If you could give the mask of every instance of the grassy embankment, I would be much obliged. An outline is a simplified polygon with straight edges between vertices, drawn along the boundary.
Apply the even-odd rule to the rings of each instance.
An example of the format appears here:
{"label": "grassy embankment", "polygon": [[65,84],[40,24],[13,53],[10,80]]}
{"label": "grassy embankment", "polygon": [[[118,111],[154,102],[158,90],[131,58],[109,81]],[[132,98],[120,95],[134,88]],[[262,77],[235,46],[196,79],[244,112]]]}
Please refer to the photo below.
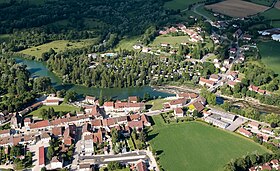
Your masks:
{"label": "grassy embankment", "polygon": [[81,48],[89,45],[95,42],[95,39],[86,39],[82,40],[73,42],[66,40],[61,40],[53,41],[49,43],[44,44],[39,46],[33,47],[20,51],[20,53],[32,56],[34,56],[37,58],[41,58],[43,53],[46,52],[48,52],[51,48],[55,51],[57,52],[64,51],[68,49],[70,49]]}
{"label": "grassy embankment", "polygon": [[197,171],[201,170],[216,171],[223,170],[223,166],[232,159],[237,158],[250,153],[264,153],[269,151],[263,147],[244,137],[233,133],[218,129],[200,122],[194,122],[174,124],[165,124],[161,116],[154,116],[153,119],[155,123],[152,130],[149,134],[149,139],[153,149],[155,149],[159,155],[159,162],[165,170],[188,170]]}

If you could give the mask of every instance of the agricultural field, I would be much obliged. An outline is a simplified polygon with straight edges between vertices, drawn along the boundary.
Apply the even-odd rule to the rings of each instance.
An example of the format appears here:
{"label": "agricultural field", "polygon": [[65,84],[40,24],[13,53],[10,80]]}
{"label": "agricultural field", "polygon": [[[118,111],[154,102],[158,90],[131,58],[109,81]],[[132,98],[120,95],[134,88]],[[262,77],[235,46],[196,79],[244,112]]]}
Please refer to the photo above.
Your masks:
{"label": "agricultural field", "polygon": [[213,13],[207,10],[203,4],[202,6],[200,6],[196,9],[197,11],[198,12],[204,15],[212,20],[214,20],[215,22],[216,18],[217,17],[214,17]]}
{"label": "agricultural field", "polygon": [[261,5],[267,6],[271,6],[273,4],[274,0],[248,0],[246,1],[250,2]]}
{"label": "agricultural field", "polygon": [[33,47],[20,51],[20,53],[29,55],[34,56],[37,58],[41,58],[41,57],[44,52],[48,52],[51,47],[55,52],[64,51],[68,49],[81,48],[89,45],[95,43],[96,39],[85,39],[76,42],[72,42],[67,40],[61,40],[53,41],[49,43],[44,44],[39,46]]}
{"label": "agricultural field", "polygon": [[280,66],[279,68],[280,62],[280,43],[275,41],[270,41],[268,42],[262,42],[258,44],[258,46],[260,53],[262,62],[268,66],[271,69],[278,74],[280,74]]}
{"label": "agricultural field", "polygon": [[149,134],[148,138],[152,148],[156,151],[159,156],[159,164],[166,170],[186,170],[199,171],[203,170],[212,171],[219,171],[223,170],[224,165],[232,159],[237,158],[250,153],[263,153],[268,152],[268,150],[248,139],[237,134],[218,129],[200,122],[195,122],[172,124],[165,124],[160,116],[154,116],[153,119],[155,123],[152,130]]}
{"label": "agricultural field", "polygon": [[172,1],[167,1],[164,5],[165,8],[167,9],[171,9],[175,10],[179,9],[182,10],[188,8],[189,5],[194,4],[199,2],[203,2],[203,0],[170,0]]}
{"label": "agricultural field", "polygon": [[258,13],[262,12],[268,9],[269,7],[248,2],[239,0],[227,0],[215,4],[209,5],[206,6],[207,9],[211,9],[212,11],[226,15],[232,17],[239,17],[241,18],[257,14]]}
{"label": "agricultural field", "polygon": [[44,109],[48,110],[48,109],[52,107],[53,108],[55,112],[61,112],[59,111],[67,113],[68,112],[79,111],[79,108],[74,106],[63,103],[57,106],[43,106],[40,108],[30,113],[29,115],[31,115],[35,117],[42,118],[41,113],[40,115],[40,111],[42,111]]}

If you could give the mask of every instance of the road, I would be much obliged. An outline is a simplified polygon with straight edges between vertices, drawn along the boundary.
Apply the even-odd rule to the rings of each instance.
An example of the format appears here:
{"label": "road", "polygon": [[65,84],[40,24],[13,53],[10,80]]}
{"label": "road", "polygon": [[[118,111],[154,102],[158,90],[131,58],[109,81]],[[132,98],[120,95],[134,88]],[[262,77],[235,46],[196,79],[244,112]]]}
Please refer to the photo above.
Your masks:
{"label": "road", "polygon": [[192,10],[193,12],[203,17],[206,21],[206,22],[213,23],[213,21],[208,17],[201,13],[197,11],[197,8],[204,5],[204,3],[200,4],[198,4],[193,7]]}

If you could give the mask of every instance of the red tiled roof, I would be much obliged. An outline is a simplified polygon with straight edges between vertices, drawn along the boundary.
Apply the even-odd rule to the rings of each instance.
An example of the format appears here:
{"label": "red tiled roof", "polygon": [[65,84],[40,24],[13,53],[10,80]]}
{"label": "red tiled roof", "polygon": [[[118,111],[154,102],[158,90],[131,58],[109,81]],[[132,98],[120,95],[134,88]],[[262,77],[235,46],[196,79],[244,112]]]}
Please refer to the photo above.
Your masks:
{"label": "red tiled roof", "polygon": [[142,130],[143,126],[143,121],[130,121],[129,123],[128,121],[128,126],[131,128],[136,128],[140,129],[141,128]]}
{"label": "red tiled roof", "polygon": [[92,126],[97,126],[95,127],[102,126],[102,120],[100,119],[94,119],[91,123]]}
{"label": "red tiled roof", "polygon": [[202,77],[200,77],[200,82],[206,83],[207,84],[214,85],[216,83],[214,81],[206,79]]}
{"label": "red tiled roof", "polygon": [[103,106],[108,107],[114,107],[114,102],[105,102]]}
{"label": "red tiled roof", "polygon": [[132,102],[135,101],[136,103],[138,99],[137,96],[132,96],[128,97],[128,102]]}
{"label": "red tiled roof", "polygon": [[55,103],[59,102],[59,99],[48,99],[47,98],[46,103]]}
{"label": "red tiled roof", "polygon": [[39,165],[45,165],[45,157],[44,146],[40,146],[42,147],[39,147]]}
{"label": "red tiled roof", "polygon": [[30,129],[36,129],[41,128],[48,127],[50,124],[48,120],[42,120],[44,121],[35,122],[37,123],[30,124]]}
{"label": "red tiled roof", "polygon": [[140,114],[131,114],[133,115],[129,115],[128,118],[129,121],[138,120],[139,120],[140,116]]}
{"label": "red tiled roof", "polygon": [[180,108],[175,108],[175,110],[174,110],[176,114],[182,114],[183,112],[184,111]]}
{"label": "red tiled roof", "polygon": [[241,128],[238,129],[238,132],[242,133],[248,136],[252,136],[252,133],[249,131],[248,131],[245,129],[241,127]]}
{"label": "red tiled roof", "polygon": [[6,134],[10,133],[10,130],[0,130],[0,134]]}
{"label": "red tiled roof", "polygon": [[174,105],[183,104],[187,101],[184,99],[176,99],[178,100],[173,100],[169,102],[170,105]]}
{"label": "red tiled roof", "polygon": [[201,103],[197,101],[198,102],[194,102],[193,105],[198,112],[201,112],[204,108],[204,107]]}
{"label": "red tiled roof", "polygon": [[56,136],[61,136],[62,134],[62,127],[54,127],[52,130],[52,134]]}

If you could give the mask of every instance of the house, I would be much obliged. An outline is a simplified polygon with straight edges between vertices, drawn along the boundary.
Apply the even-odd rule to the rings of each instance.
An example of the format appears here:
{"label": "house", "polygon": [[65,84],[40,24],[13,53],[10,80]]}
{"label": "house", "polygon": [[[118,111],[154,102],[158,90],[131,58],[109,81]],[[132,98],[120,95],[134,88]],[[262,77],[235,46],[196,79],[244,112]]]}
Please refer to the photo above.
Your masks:
{"label": "house", "polygon": [[95,104],[95,102],[96,98],[91,96],[86,96],[85,98],[85,102],[91,104]]}
{"label": "house", "polygon": [[93,134],[88,134],[90,135],[86,135],[84,138],[84,151],[87,153],[93,153],[94,151],[94,147]]}
{"label": "house", "polygon": [[278,169],[280,165],[279,164],[279,160],[277,159],[273,159],[275,160],[271,160],[270,163],[272,164],[272,168],[277,169]]}
{"label": "house", "polygon": [[215,85],[215,82],[211,80],[206,79],[202,77],[200,77],[199,84],[203,86],[206,85],[207,87],[211,87]]}
{"label": "house", "polygon": [[250,85],[248,89],[251,91],[258,92],[259,88],[259,87],[252,85]]}
{"label": "house", "polygon": [[31,118],[25,118],[24,121],[24,126],[25,128],[29,128],[29,126],[31,123]]}
{"label": "house", "polygon": [[132,129],[136,128],[134,129],[138,130],[142,130],[144,126],[143,122],[141,121],[129,121],[128,123],[128,127]]}
{"label": "house", "polygon": [[268,170],[266,171],[272,170],[271,166],[268,164],[266,163],[261,166],[260,167],[261,170]]}
{"label": "house", "polygon": [[91,164],[87,163],[82,163],[78,165],[78,167],[79,171],[92,171],[93,170]]}
{"label": "house", "polygon": [[238,76],[238,72],[236,71],[232,71],[232,73],[231,71],[227,77],[227,79],[232,80],[230,81],[234,81]]}
{"label": "house", "polygon": [[56,137],[61,137],[62,135],[62,127],[55,127],[53,128],[52,129],[52,135]]}
{"label": "house", "polygon": [[232,54],[235,54],[237,51],[237,49],[235,48],[230,48],[229,52]]}
{"label": "house", "polygon": [[242,38],[244,40],[250,41],[252,38],[250,35],[246,34],[244,34]]}
{"label": "house", "polygon": [[193,110],[198,110],[196,111],[201,112],[204,108],[204,106],[198,101],[195,102],[190,105],[189,106],[190,113],[191,112],[195,111]]}
{"label": "house", "polygon": [[177,117],[183,117],[184,115],[184,111],[180,108],[175,108],[174,111],[174,116]]}
{"label": "house", "polygon": [[263,127],[261,130],[261,132],[267,133],[273,135],[274,134],[272,129],[267,127]]}
{"label": "house", "polygon": [[40,136],[41,140],[42,141],[46,143],[49,143],[50,139],[51,141],[51,137],[47,132],[43,132]]}
{"label": "house", "polygon": [[59,160],[57,156],[55,156],[51,159],[50,163],[51,165],[51,169],[61,169],[63,167],[63,163]]}
{"label": "house", "polygon": [[146,163],[142,160],[141,160],[137,161],[137,162],[132,170],[133,171],[148,171],[148,169]]}
{"label": "house", "polygon": [[142,45],[133,45],[133,48],[136,50],[140,50],[142,47]]}
{"label": "house", "polygon": [[131,103],[137,103],[138,101],[138,97],[136,96],[132,96],[128,97],[128,102]]}
{"label": "house", "polygon": [[251,137],[252,135],[253,134],[249,131],[241,127],[241,128],[238,129],[237,132],[247,137]]}
{"label": "house", "polygon": [[0,130],[0,138],[5,137],[11,136],[10,135],[10,130]]}
{"label": "house", "polygon": [[271,36],[273,40],[278,41],[280,42],[280,34],[274,34]]}
{"label": "house", "polygon": [[44,121],[40,121],[35,123],[30,124],[30,126],[29,126],[32,131],[33,129],[33,131],[46,129],[50,127],[50,122],[47,120],[42,120]]}
{"label": "house", "polygon": [[59,99],[48,99],[44,101],[43,104],[47,106],[55,106],[59,105],[60,102]]}
{"label": "house", "polygon": [[174,108],[182,107],[186,104],[186,100],[184,99],[176,99],[178,100],[173,100],[169,102],[169,105],[171,109],[176,109]]}
{"label": "house", "polygon": [[114,111],[114,102],[105,102],[103,105],[105,112],[110,112]]}
{"label": "house", "polygon": [[236,30],[236,31],[233,35],[233,37],[237,39],[241,37],[242,33],[243,33],[241,29],[240,29]]}
{"label": "house", "polygon": [[171,45],[168,43],[161,43],[161,45],[160,43],[161,47],[169,47]]}
{"label": "house", "polygon": [[237,83],[237,82],[229,80],[227,83],[228,83],[228,87],[229,85],[231,88],[235,88],[234,87]]}
{"label": "house", "polygon": [[179,98],[192,99],[194,99],[198,97],[198,94],[194,93],[182,93],[175,95]]}
{"label": "house", "polygon": [[41,168],[45,166],[45,153],[44,146],[40,146],[42,147],[39,147],[39,165]]}
{"label": "house", "polygon": [[97,57],[97,54],[96,53],[95,53],[88,54],[88,57],[94,59],[98,58]]}
{"label": "house", "polygon": [[220,76],[215,74],[214,74],[210,75],[209,81],[210,80],[216,82],[218,82],[220,80]]}
{"label": "house", "polygon": [[258,130],[260,125],[259,123],[252,121],[248,123],[248,127],[249,126],[254,129]]}

